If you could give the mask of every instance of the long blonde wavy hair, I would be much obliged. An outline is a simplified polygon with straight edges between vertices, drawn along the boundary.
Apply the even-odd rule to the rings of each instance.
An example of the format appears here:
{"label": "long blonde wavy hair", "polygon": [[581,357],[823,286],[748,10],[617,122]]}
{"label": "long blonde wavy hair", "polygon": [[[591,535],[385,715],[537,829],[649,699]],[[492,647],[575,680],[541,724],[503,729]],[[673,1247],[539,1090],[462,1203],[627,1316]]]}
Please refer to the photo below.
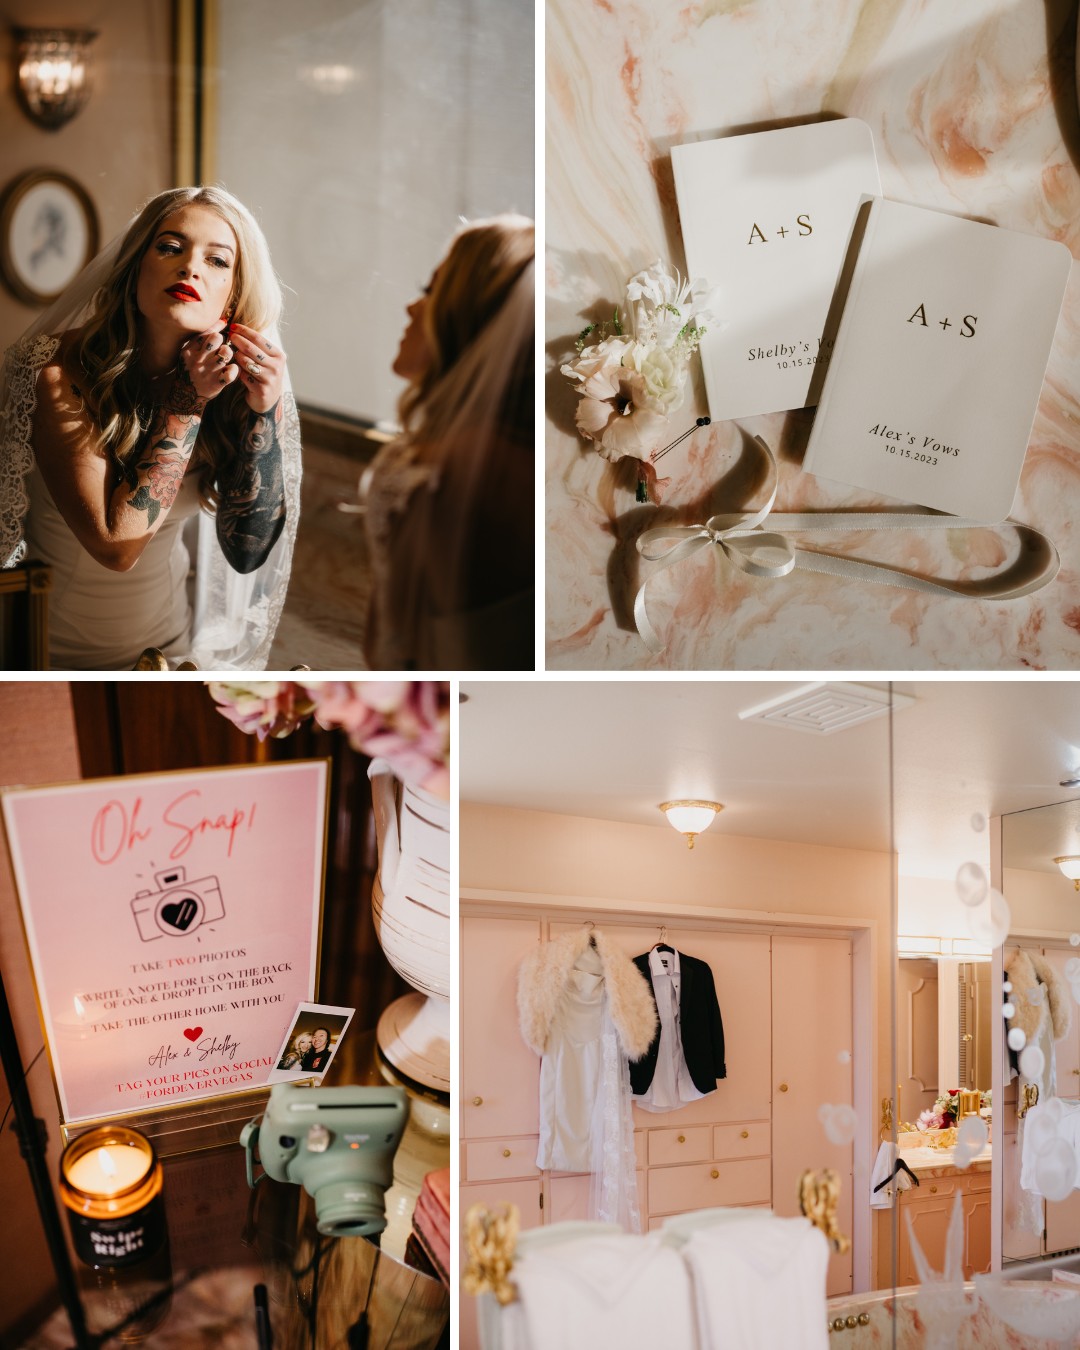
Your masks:
{"label": "long blonde wavy hair", "polygon": [[[467,383],[447,376],[486,329],[535,255],[535,228],[533,220],[510,213],[466,224],[456,233],[432,278],[422,322],[430,360],[424,372],[407,387],[399,402],[399,419],[411,440],[437,445],[471,393]],[[501,360],[511,363],[505,377],[505,394],[498,416],[503,432],[530,441],[533,433],[533,351],[531,339],[517,350],[498,354]]]}
{"label": "long blonde wavy hair", "polygon": [[[158,194],[145,205],[126,232],[113,268],[97,295],[77,346],[76,356],[86,375],[86,402],[97,425],[101,450],[126,472],[154,414],[139,405],[143,379],[139,364],[141,318],[137,304],[138,277],[143,257],[167,218],[187,205],[202,205],[215,213],[232,228],[238,246],[230,304],[232,319],[262,332],[276,329],[282,306],[281,285],[273,269],[266,240],[253,216],[236,198],[220,187],[179,187]],[[222,467],[232,458],[248,419],[245,390],[236,380],[206,405],[197,441],[199,497],[208,508],[217,504],[216,483]]]}

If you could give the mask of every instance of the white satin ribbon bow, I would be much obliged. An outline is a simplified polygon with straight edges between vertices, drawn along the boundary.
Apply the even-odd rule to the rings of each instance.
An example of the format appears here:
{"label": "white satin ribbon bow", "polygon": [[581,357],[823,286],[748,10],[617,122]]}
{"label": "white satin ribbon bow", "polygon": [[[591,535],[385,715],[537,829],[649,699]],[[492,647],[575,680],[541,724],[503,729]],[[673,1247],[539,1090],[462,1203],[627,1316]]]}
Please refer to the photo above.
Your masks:
{"label": "white satin ribbon bow", "polygon": [[[778,489],[778,471],[774,455],[762,437],[753,438],[769,462],[771,485],[766,503],[753,511],[715,515],[704,524],[662,526],[644,532],[636,542],[642,558],[660,564],[638,588],[633,611],[639,635],[654,654],[665,648],[650,620],[645,602],[648,583],[662,571],[683,561],[707,545],[717,545],[735,567],[750,576],[780,578],[797,569],[903,588],[922,593],[992,600],[1012,600],[1038,591],[1055,578],[1061,564],[1054,544],[1043,534],[1010,519],[1001,524],[1046,547],[1043,569],[1023,583],[993,587],[992,579],[974,584],[927,579],[892,567],[795,547],[783,532],[760,528],[772,512]],[[787,534],[809,531],[845,532],[909,529],[942,529],[995,528],[983,522],[942,514],[922,507],[902,513],[854,512],[775,513],[769,524],[782,525]]]}

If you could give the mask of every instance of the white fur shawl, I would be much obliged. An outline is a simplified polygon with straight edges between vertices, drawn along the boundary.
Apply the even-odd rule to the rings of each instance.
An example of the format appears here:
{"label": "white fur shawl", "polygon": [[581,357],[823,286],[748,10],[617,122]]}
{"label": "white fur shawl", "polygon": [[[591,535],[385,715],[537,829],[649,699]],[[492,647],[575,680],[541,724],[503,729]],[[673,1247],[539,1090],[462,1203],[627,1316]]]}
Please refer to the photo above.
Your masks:
{"label": "white fur shawl", "polygon": [[526,1043],[538,1054],[545,1054],[552,1024],[574,964],[593,938],[601,961],[609,1006],[622,1050],[630,1060],[638,1060],[648,1049],[657,1031],[658,1021],[655,1003],[649,983],[625,953],[598,930],[583,929],[565,934],[541,945],[522,962],[519,973],[517,995],[521,1032]]}
{"label": "white fur shawl", "polygon": [[[1022,949],[1017,949],[1005,956],[1004,971],[1013,987],[1009,998],[1016,1011],[1009,1025],[1023,1030],[1028,1040],[1034,1040],[1044,1016],[1044,1005],[1048,1010],[1054,1040],[1059,1040],[1068,1034],[1071,1024],[1071,1009],[1070,994],[1064,982],[1052,966],[1039,953]],[[1043,1002],[1032,1003],[1027,995],[1040,984],[1046,986],[1046,996]]]}

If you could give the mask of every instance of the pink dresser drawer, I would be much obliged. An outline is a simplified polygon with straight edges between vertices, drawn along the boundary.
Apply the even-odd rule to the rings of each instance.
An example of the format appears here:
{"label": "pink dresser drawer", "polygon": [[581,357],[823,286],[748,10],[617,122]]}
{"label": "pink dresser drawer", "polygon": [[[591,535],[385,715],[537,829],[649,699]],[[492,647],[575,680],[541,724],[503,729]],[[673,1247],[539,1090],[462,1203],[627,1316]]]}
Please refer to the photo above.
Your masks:
{"label": "pink dresser drawer", "polygon": [[[649,1218],[647,1228],[649,1232],[657,1231],[661,1229],[676,1216],[668,1215],[662,1215]],[[738,1208],[750,1209],[759,1208],[768,1210],[770,1205],[766,1202],[759,1202],[749,1205],[738,1206]]]}
{"label": "pink dresser drawer", "polygon": [[650,1215],[677,1213],[715,1206],[767,1203],[771,1200],[771,1160],[767,1158],[685,1165],[650,1170],[648,1178]]}
{"label": "pink dresser drawer", "polygon": [[770,1155],[770,1126],[768,1122],[758,1122],[718,1125],[713,1128],[713,1158],[720,1159],[766,1156]]}
{"label": "pink dresser drawer", "polygon": [[465,1144],[465,1175],[463,1179],[469,1182],[533,1176],[540,1175],[535,1163],[538,1145],[538,1136],[526,1136],[496,1140],[470,1141]]}
{"label": "pink dresser drawer", "polygon": [[645,1168],[648,1163],[648,1153],[647,1134],[643,1131],[637,1130],[634,1134],[634,1141],[636,1166],[639,1170]]}
{"label": "pink dresser drawer", "polygon": [[712,1144],[710,1128],[706,1126],[693,1126],[680,1129],[649,1130],[648,1135],[648,1161],[651,1166],[680,1163],[704,1162],[712,1157]]}

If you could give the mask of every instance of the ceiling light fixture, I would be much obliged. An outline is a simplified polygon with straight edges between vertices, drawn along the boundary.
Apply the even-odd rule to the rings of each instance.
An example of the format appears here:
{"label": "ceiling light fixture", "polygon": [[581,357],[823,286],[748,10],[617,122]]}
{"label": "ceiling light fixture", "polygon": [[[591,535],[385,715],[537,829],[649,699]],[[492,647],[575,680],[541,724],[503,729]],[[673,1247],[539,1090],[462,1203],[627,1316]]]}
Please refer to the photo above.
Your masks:
{"label": "ceiling light fixture", "polygon": [[1073,881],[1075,890],[1080,891],[1080,855],[1065,855],[1054,858],[1054,862],[1058,865],[1065,877]]}
{"label": "ceiling light fixture", "polygon": [[687,837],[688,848],[693,849],[695,837],[709,827],[720,811],[724,809],[722,804],[716,802],[693,799],[662,802],[658,808],[663,812],[671,826]]}

